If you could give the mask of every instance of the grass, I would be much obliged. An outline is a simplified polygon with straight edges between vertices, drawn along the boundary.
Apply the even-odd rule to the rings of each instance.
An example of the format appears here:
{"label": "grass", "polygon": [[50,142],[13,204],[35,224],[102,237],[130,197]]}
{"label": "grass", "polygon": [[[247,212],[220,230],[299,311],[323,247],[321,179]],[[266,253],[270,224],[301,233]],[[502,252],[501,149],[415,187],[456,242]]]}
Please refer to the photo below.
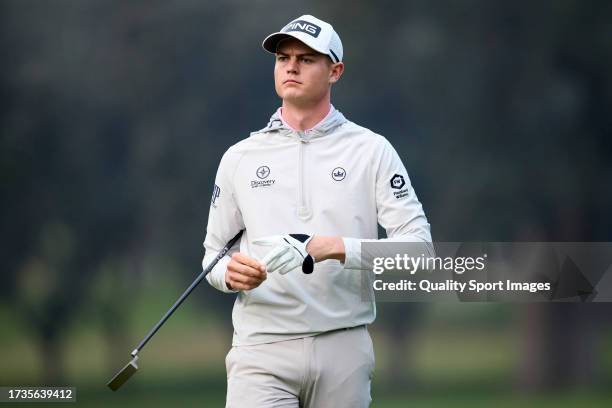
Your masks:
{"label": "grass", "polygon": [[[131,349],[157,320],[182,290],[176,285],[167,284],[160,292],[142,291],[148,296],[129,299],[133,306],[125,346],[117,350],[110,350],[95,321],[90,320],[69,329],[64,349],[67,380],[66,385],[77,387],[77,403],[52,404],[69,407],[223,407],[225,398],[225,374],[224,359],[231,336],[231,329],[220,324],[220,318],[230,319],[229,311],[222,317],[203,314],[206,310],[196,302],[187,302],[156,336],[141,354],[140,370],[119,392],[113,393],[104,386],[111,376],[128,361]],[[371,330],[376,350],[377,364],[372,393],[374,408],[425,407],[492,407],[499,408],[522,407],[564,408],[577,407],[612,407],[612,394],[592,391],[570,391],[532,395],[521,395],[513,391],[513,380],[519,355],[520,333],[510,324],[501,324],[495,328],[446,324],[442,317],[451,312],[440,310],[430,324],[412,332],[406,344],[395,344],[383,325],[375,324]],[[8,328],[0,334],[0,386],[40,384],[40,360],[33,342],[25,328],[8,310],[0,308],[0,327]],[[601,360],[604,380],[612,378],[612,337],[607,333],[601,337]],[[390,374],[394,366],[399,367],[409,380],[399,381]],[[467,320],[452,309],[454,320]]]}
{"label": "grass", "polygon": [[[175,377],[161,378],[145,383],[135,376],[122,389],[114,393],[100,385],[80,387],[77,391],[77,403],[53,404],[57,407],[70,407],[81,406],[91,408],[114,406],[121,407],[187,407],[224,407],[225,384],[222,377],[206,377],[194,381],[193,376],[179,380]],[[437,390],[416,390],[412,394],[404,393],[378,391],[374,388],[372,408],[402,408],[406,407],[433,408],[459,407],[482,408],[494,406],[498,408],[526,407],[541,408],[580,408],[584,407],[601,408],[612,406],[612,395],[607,395],[583,392],[527,396],[523,395],[514,395],[505,391],[452,391],[443,387]]]}

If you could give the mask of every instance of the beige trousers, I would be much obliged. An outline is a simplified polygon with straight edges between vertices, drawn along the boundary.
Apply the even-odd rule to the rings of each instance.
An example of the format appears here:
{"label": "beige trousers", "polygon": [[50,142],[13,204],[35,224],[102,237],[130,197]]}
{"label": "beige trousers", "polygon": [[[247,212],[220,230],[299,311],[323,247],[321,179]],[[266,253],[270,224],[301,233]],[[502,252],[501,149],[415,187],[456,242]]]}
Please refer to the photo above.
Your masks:
{"label": "beige trousers", "polygon": [[228,382],[226,408],[350,408],[368,407],[371,401],[370,386],[374,365],[374,354],[371,339],[365,325],[353,328],[333,331],[314,336],[260,345],[232,347],[226,358],[227,380]]}

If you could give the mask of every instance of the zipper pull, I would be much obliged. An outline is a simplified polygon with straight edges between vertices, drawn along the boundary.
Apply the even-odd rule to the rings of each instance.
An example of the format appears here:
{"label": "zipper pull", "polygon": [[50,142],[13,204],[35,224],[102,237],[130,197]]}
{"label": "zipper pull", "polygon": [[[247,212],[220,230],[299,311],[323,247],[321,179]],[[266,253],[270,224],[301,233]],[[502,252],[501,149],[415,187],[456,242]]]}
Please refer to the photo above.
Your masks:
{"label": "zipper pull", "polygon": [[311,214],[309,209],[307,207],[301,206],[297,208],[297,215],[302,219],[307,219],[309,218]]}
{"label": "zipper pull", "polygon": [[307,138],[306,140],[306,135],[304,131],[297,131],[298,136],[300,141],[305,144],[309,142]]}

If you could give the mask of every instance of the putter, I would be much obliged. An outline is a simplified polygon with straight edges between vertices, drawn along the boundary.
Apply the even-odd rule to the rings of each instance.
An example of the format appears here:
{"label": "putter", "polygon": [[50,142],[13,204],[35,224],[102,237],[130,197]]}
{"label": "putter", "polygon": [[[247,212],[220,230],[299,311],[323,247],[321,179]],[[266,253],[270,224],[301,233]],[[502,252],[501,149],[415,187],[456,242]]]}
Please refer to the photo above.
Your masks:
{"label": "putter", "polygon": [[215,266],[218,262],[236,242],[243,235],[243,229],[225,245],[215,258],[198,276],[160,320],[143,339],[139,344],[131,353],[132,358],[130,362],[119,371],[106,385],[112,390],[117,391],[138,369],[137,362],[138,358],[138,354],[166,321],[190,294],[193,290]]}

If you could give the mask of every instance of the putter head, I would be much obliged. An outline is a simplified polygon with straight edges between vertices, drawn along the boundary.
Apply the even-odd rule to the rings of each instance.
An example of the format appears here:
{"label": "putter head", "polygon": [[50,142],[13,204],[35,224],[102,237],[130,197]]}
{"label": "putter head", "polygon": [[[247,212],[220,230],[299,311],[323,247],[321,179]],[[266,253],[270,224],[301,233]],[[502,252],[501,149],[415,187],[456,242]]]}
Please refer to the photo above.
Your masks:
{"label": "putter head", "polygon": [[131,361],[116,374],[107,384],[107,385],[111,390],[116,391],[137,371],[138,367],[136,363],[139,356],[134,356]]}

